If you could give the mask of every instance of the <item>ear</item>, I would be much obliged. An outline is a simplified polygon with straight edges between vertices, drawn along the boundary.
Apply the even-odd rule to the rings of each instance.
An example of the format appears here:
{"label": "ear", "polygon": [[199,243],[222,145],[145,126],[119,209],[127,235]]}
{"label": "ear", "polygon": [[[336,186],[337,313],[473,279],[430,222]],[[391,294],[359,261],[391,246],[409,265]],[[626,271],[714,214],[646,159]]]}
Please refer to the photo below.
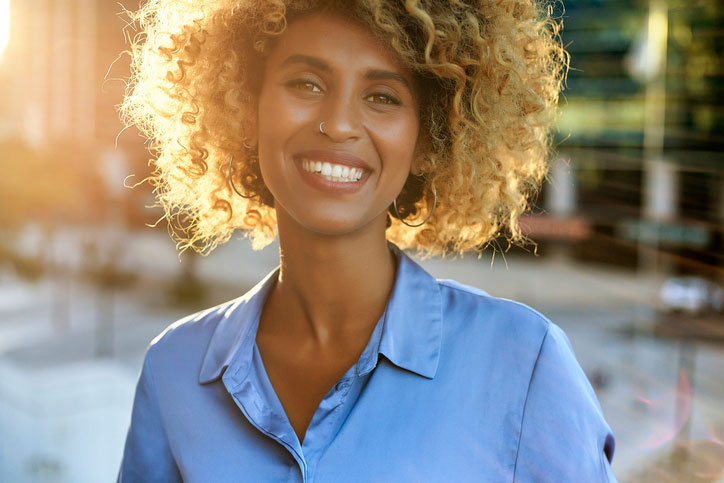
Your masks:
{"label": "ear", "polygon": [[258,125],[255,118],[242,122],[243,136],[243,142],[245,146],[250,149],[256,148],[258,145]]}
{"label": "ear", "polygon": [[412,162],[410,171],[412,175],[419,176],[420,174],[420,169],[419,167],[421,163],[421,158],[420,158],[416,156],[413,160]]}

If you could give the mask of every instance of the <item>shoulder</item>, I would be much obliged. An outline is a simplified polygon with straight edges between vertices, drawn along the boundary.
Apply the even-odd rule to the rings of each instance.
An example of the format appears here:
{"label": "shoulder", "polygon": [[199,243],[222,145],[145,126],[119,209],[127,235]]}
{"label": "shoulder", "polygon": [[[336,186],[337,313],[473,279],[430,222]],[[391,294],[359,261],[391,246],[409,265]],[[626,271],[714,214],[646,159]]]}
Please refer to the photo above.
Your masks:
{"label": "shoulder", "polygon": [[562,391],[580,395],[582,399],[570,402],[598,405],[589,382],[576,357],[571,342],[563,329],[536,310],[520,302],[492,296],[484,291],[452,280],[439,280],[443,304],[443,317],[444,343],[448,353],[459,352],[466,354],[467,361],[475,367],[495,367],[507,382],[526,394],[532,389],[538,392],[545,393],[545,397],[554,397]]}
{"label": "shoulder", "polygon": [[145,364],[155,366],[153,370],[160,370],[164,367],[171,368],[183,361],[189,362],[194,361],[197,365],[205,353],[213,335],[225,314],[235,306],[239,299],[234,299],[217,305],[188,315],[171,323],[165,329],[152,339],[147,347],[145,357]]}
{"label": "shoulder", "polygon": [[564,372],[569,383],[575,383],[588,389],[590,385],[577,360],[570,340],[563,329],[536,310],[522,303],[507,299],[495,297],[480,289],[452,280],[438,280],[443,302],[443,320],[449,343],[457,347],[464,346],[474,346],[478,353],[483,351],[502,360],[514,360],[520,378],[527,384],[535,371],[540,372],[556,371],[560,375]]}
{"label": "shoulder", "polygon": [[536,310],[522,303],[507,299],[495,297],[480,289],[452,280],[438,280],[442,296],[444,325],[447,331],[465,337],[456,337],[457,340],[484,346],[494,353],[508,353],[512,351],[519,356],[523,354],[530,371],[527,375],[532,376],[535,370],[537,377],[555,373],[559,381],[566,379],[570,382],[582,385],[587,390],[590,386],[576,358],[571,342],[563,329]]}
{"label": "shoulder", "polygon": [[443,334],[442,347],[443,367],[449,367],[450,377],[457,378],[462,377],[477,381],[483,388],[496,387],[500,389],[500,398],[506,399],[506,406],[521,413],[532,375],[545,340],[550,329],[557,326],[542,314],[522,303],[492,296],[484,291],[453,280],[438,280],[442,301]]}
{"label": "shoulder", "polygon": [[577,360],[570,342],[564,331],[555,324],[551,324],[545,335],[529,381],[521,428],[515,474],[521,481],[615,481],[611,466],[615,445],[615,440],[593,388]]}
{"label": "shoulder", "polygon": [[[492,296],[484,291],[452,280],[438,280],[443,302],[444,338],[447,357],[455,359],[455,368],[474,366],[476,378],[485,381],[484,387],[498,387],[497,396],[520,417],[519,438],[519,456],[517,460],[516,481],[616,481],[609,469],[615,442],[594,391],[576,358],[572,345],[564,330],[541,313],[522,303]],[[577,458],[575,464],[561,460],[569,457]]]}
{"label": "shoulder", "polygon": [[544,315],[532,308],[522,303],[508,299],[496,297],[479,288],[464,284],[452,279],[437,279],[437,282],[440,287],[443,297],[448,297],[450,301],[464,305],[468,308],[474,307],[486,310],[494,310],[498,316],[508,316],[528,320],[532,323],[537,323],[546,327],[550,322]]}
{"label": "shoulder", "polygon": [[167,346],[177,344],[180,340],[204,335],[206,333],[212,333],[228,308],[234,303],[235,299],[199,311],[180,318],[169,325],[151,341],[150,346],[160,350]]}
{"label": "shoulder", "polygon": [[550,327],[560,329],[541,313],[522,303],[503,298],[495,297],[480,289],[449,279],[437,279],[441,291],[444,325],[450,330],[464,332],[471,336],[483,336],[488,339],[493,338],[497,344],[511,343],[527,345],[535,349],[540,347]]}

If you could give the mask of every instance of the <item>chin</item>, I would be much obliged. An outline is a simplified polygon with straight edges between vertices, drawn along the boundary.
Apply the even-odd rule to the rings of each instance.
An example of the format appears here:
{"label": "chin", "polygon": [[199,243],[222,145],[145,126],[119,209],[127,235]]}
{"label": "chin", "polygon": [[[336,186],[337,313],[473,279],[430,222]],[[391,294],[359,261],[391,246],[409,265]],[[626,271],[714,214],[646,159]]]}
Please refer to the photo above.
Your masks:
{"label": "chin", "polygon": [[346,219],[325,219],[323,220],[316,220],[312,223],[306,223],[302,226],[308,230],[316,234],[326,236],[341,236],[349,234],[358,230],[361,228],[358,221],[354,221]]}

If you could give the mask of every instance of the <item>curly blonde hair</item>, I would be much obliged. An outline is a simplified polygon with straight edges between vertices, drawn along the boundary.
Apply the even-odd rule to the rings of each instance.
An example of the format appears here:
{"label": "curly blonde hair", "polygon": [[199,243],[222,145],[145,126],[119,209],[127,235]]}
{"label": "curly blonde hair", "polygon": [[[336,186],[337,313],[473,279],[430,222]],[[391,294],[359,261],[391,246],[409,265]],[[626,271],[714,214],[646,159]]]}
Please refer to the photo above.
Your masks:
{"label": "curly blonde hair", "polygon": [[[148,0],[140,10],[130,14],[139,33],[132,42],[131,82],[120,111],[127,125],[137,125],[150,142],[156,168],[149,179],[180,249],[192,248],[204,255],[229,239],[235,229],[242,229],[257,250],[274,240],[277,229],[273,198],[262,179],[256,155],[244,142],[255,110],[265,55],[289,22],[310,11],[332,9],[356,19],[396,53],[420,86],[420,123],[428,148],[419,166],[420,175],[410,175],[397,201],[398,214],[410,224],[424,219],[433,207],[432,185],[437,193],[437,204],[427,223],[414,229],[403,224],[390,208],[386,238],[402,248],[415,248],[426,256],[477,249],[503,233],[514,243],[523,240],[517,221],[545,176],[551,143],[550,129],[569,61],[559,39],[560,23],[551,16],[552,8],[535,0],[336,0]],[[252,198],[241,198],[232,191],[228,168],[232,155],[237,166],[233,181]]]}

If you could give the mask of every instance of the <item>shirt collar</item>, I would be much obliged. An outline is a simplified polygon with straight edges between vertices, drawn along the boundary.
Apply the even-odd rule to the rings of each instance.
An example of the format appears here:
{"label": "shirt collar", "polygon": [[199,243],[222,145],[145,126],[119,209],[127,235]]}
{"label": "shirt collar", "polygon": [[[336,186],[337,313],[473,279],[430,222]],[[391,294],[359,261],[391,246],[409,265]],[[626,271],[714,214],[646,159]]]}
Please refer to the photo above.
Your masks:
{"label": "shirt collar", "polygon": [[[371,339],[355,367],[357,375],[363,375],[369,372],[376,366],[379,352],[383,354],[395,365],[427,378],[434,378],[438,365],[442,335],[442,307],[440,289],[436,280],[394,244],[388,241],[388,245],[395,255],[398,263],[395,284],[384,313],[374,331]],[[234,366],[237,377],[243,377],[250,367],[257,328],[263,305],[271,288],[275,285],[280,267],[278,266],[243,296],[217,307],[215,311],[221,318],[215,329],[204,357],[199,376],[199,383],[204,384],[219,378],[227,367]],[[208,310],[196,318],[210,315]]]}

